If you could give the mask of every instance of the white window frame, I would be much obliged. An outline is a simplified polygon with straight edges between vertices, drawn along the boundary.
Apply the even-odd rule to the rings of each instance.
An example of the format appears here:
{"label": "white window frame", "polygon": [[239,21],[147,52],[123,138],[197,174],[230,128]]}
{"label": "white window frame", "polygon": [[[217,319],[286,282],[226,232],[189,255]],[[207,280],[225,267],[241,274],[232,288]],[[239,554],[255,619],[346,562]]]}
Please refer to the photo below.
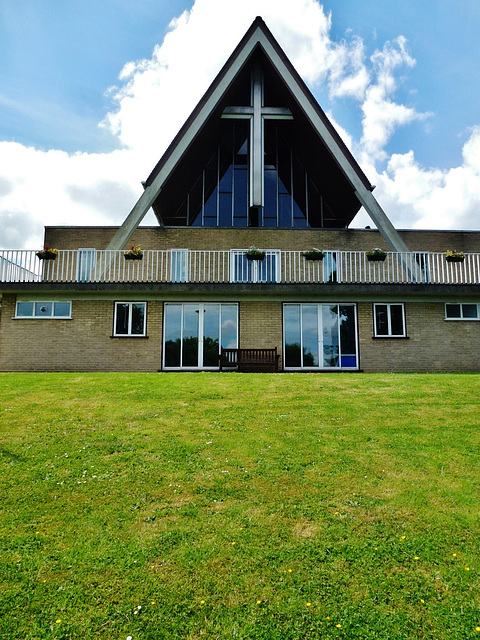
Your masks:
{"label": "white window frame", "polygon": [[[405,303],[393,303],[379,302],[373,304],[374,337],[381,338],[403,338],[407,337],[406,330]],[[392,334],[391,311],[391,307],[395,306],[400,306],[402,310],[402,316],[403,334]],[[388,334],[379,334],[377,327],[377,320],[376,307],[379,306],[387,306],[387,320]]]}
{"label": "white window frame", "polygon": [[[480,303],[468,302],[452,302],[448,303],[445,303],[445,321],[471,321],[475,322],[480,321]],[[463,309],[464,305],[475,305],[477,308],[477,317],[475,318],[471,317],[467,317],[463,315]],[[447,314],[447,307],[454,305],[460,307],[460,317],[449,317]]]}
{"label": "white window frame", "polygon": [[[37,320],[41,319],[59,320],[72,319],[71,310],[72,306],[72,302],[69,300],[23,300],[21,299],[16,301],[15,314],[15,319],[32,319]],[[18,304],[27,303],[32,304],[32,315],[20,315],[18,312]],[[68,315],[54,315],[55,308],[55,304],[69,304],[69,311]],[[35,313],[36,305],[51,305],[51,315],[36,315]]]}
{"label": "white window frame", "polygon": [[270,284],[279,283],[281,279],[281,250],[277,249],[261,250],[265,252],[265,257],[262,261],[256,260],[249,261],[251,266],[251,279],[239,279],[236,270],[236,256],[245,256],[249,249],[230,249],[230,282],[237,283],[245,283],[250,284],[261,283],[263,282],[259,277],[260,270],[259,265],[273,256],[275,256],[275,272],[273,282],[265,282],[265,284]]}
{"label": "white window frame", "polygon": [[[304,365],[298,366],[286,366],[284,361],[284,369],[287,371],[312,370],[347,371],[359,370],[359,348],[358,325],[358,311],[357,304],[349,302],[344,303],[336,302],[332,303],[322,302],[299,302],[297,303],[283,303],[283,352],[285,355],[286,326],[285,313],[285,308],[289,306],[299,306],[300,318],[300,350],[303,355],[303,315],[305,306],[317,306],[317,331],[318,341],[317,345],[319,358],[319,366],[314,366]],[[354,309],[355,353],[342,353],[341,346],[340,325],[338,326],[339,366],[327,366],[320,363],[320,357],[323,352],[323,326],[322,307],[327,307],[336,306],[338,310],[341,306],[347,306]],[[355,356],[355,366],[341,366],[341,358],[351,356]]]}
{"label": "white window frame", "polygon": [[[147,301],[115,301],[114,306],[114,313],[113,336],[120,338],[141,338],[146,337],[147,317]],[[132,333],[132,305],[143,305],[144,307],[143,330],[142,334]],[[128,305],[129,309],[128,316],[128,333],[117,333],[116,329],[117,325],[117,311],[118,305]]]}
{"label": "white window frame", "polygon": [[[204,334],[203,311],[206,306],[213,305],[219,305],[221,314],[223,305],[236,307],[236,343],[234,348],[238,348],[239,338],[239,304],[235,302],[164,302],[164,322],[162,342],[162,368],[167,371],[196,370],[218,370],[219,366],[211,367],[203,366],[203,346]],[[165,336],[166,328],[165,324],[166,312],[165,308],[170,305],[182,306],[180,329],[180,344],[183,345],[183,320],[185,307],[189,305],[198,305],[199,320],[198,329],[198,362],[200,363],[197,367],[193,366],[166,366],[165,361]],[[221,320],[219,320],[219,344],[221,350],[222,338],[222,329]],[[180,362],[182,362],[182,350],[180,353]]]}

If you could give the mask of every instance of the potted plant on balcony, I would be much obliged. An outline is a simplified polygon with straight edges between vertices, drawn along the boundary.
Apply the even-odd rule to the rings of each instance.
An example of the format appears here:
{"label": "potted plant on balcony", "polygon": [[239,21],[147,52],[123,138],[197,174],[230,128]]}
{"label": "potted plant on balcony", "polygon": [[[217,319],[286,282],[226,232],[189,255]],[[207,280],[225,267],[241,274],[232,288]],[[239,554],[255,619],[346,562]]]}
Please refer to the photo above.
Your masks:
{"label": "potted plant on balcony", "polygon": [[373,250],[369,251],[366,252],[366,256],[368,261],[378,262],[382,262],[385,261],[387,255],[385,251],[379,248],[374,248]]}
{"label": "potted plant on balcony", "polygon": [[129,250],[125,251],[124,256],[125,260],[139,260],[143,259],[143,251],[140,246],[136,245],[133,245]]}
{"label": "potted plant on balcony", "polygon": [[45,244],[42,250],[36,252],[36,256],[41,260],[55,260],[57,257],[58,253],[58,249],[50,247],[48,244]]}
{"label": "potted plant on balcony", "polygon": [[259,249],[253,246],[252,246],[246,251],[246,256],[248,260],[263,260],[265,257],[265,251]]}
{"label": "potted plant on balcony", "polygon": [[463,262],[465,258],[465,256],[463,252],[458,252],[454,249],[452,250],[448,250],[445,255],[446,261],[449,262]]}
{"label": "potted plant on balcony", "polygon": [[305,259],[305,260],[312,261],[322,261],[325,256],[325,253],[321,250],[317,248],[311,248],[313,249],[303,252],[302,253],[302,254]]}

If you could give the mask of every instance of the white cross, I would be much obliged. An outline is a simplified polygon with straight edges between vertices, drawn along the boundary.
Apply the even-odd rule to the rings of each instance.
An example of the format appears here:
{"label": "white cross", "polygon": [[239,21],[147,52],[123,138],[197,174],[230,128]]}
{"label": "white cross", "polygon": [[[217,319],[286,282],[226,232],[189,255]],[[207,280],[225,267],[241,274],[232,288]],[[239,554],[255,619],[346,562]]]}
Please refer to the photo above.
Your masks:
{"label": "white cross", "polygon": [[291,120],[293,117],[290,110],[284,107],[264,107],[264,97],[263,74],[259,63],[255,63],[252,73],[251,82],[252,106],[226,107],[223,112],[222,118],[231,119],[250,119],[250,198],[249,203],[251,207],[262,207],[264,202],[264,119],[274,119]]}

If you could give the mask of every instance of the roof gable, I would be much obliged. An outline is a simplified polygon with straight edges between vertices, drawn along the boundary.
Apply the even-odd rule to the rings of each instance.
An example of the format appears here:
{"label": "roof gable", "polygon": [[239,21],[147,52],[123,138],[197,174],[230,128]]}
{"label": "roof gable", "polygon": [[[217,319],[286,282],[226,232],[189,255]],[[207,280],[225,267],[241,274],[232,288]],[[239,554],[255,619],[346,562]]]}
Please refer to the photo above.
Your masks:
{"label": "roof gable", "polygon": [[364,206],[392,248],[404,251],[406,247],[371,194],[372,188],[367,178],[311,93],[261,18],[257,17],[251,26],[144,183],[145,191],[111,243],[110,248],[118,248],[125,244],[148,210],[152,205],[162,225],[162,191],[173,195],[178,184],[184,183],[185,175],[193,175],[196,164],[208,150],[208,141],[217,135],[223,110],[234,102],[240,88],[250,74],[252,65],[257,61],[267,70],[274,92],[291,112],[296,129],[295,139],[301,140],[302,152],[314,171],[322,170],[327,191],[334,198],[338,218],[333,226],[348,226],[360,207]]}

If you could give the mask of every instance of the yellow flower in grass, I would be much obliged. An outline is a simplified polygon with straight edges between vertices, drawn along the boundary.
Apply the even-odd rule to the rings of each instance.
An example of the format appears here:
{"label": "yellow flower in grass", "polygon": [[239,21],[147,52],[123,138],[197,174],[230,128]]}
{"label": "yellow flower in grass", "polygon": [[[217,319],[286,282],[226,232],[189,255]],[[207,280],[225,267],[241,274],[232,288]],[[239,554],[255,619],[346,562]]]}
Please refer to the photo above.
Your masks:
{"label": "yellow flower in grass", "polygon": [[257,600],[257,605],[259,605],[263,602],[261,600]]}
{"label": "yellow flower in grass", "polygon": [[416,557],[415,555],[414,560],[419,560],[420,559],[417,555]]}
{"label": "yellow flower in grass", "polygon": [[339,622],[337,625],[336,623],[336,628],[340,628],[338,629],[342,628],[342,626]]}
{"label": "yellow flower in grass", "polygon": [[475,630],[478,634],[480,631],[480,627],[477,626],[475,629]]}
{"label": "yellow flower in grass", "polygon": [[310,607],[311,605],[310,601],[309,603],[308,601],[306,604],[307,607]]}
{"label": "yellow flower in grass", "polygon": [[465,567],[466,572],[467,571],[470,571],[470,568],[469,567]]}
{"label": "yellow flower in grass", "polygon": [[61,619],[57,619],[56,622],[56,624],[60,624],[61,623]]}
{"label": "yellow flower in grass", "polygon": [[456,553],[452,553],[452,557],[457,557],[457,554]]}

